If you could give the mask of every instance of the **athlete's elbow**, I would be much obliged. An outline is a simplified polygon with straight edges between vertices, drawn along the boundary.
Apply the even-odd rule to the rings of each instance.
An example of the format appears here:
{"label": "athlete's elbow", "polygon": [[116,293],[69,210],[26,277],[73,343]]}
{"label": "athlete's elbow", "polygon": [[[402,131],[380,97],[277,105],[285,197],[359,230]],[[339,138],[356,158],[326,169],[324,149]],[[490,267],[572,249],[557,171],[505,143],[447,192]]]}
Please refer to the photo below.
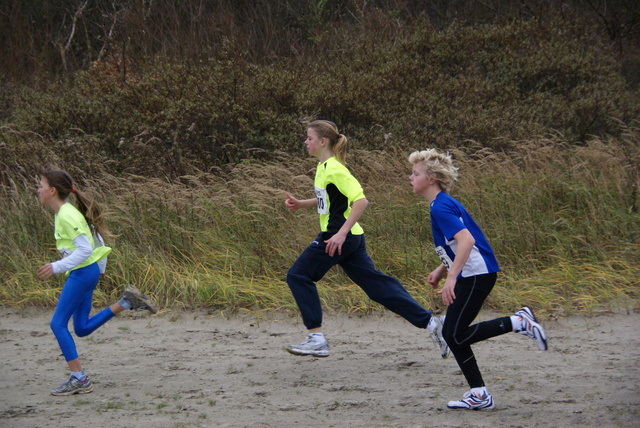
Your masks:
{"label": "athlete's elbow", "polygon": [[361,198],[363,199],[359,199],[353,203],[357,203],[359,205],[364,209],[368,206],[369,202],[366,198]]}

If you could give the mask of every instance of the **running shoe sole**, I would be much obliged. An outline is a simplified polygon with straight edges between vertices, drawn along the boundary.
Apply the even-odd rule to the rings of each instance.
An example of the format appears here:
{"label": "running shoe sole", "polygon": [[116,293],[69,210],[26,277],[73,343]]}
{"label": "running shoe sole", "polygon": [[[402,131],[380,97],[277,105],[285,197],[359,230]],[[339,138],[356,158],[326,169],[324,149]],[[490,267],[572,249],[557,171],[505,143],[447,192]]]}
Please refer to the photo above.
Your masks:
{"label": "running shoe sole", "polygon": [[124,298],[128,300],[133,304],[131,309],[139,311],[142,310],[147,310],[153,314],[157,314],[157,307],[153,303],[149,297],[141,293],[139,289],[132,285],[128,285],[123,295]]}
{"label": "running shoe sole", "polygon": [[92,385],[87,388],[76,389],[72,391],[64,392],[55,392],[51,391],[51,395],[58,396],[68,396],[78,394],[83,394],[90,393],[94,390]]}

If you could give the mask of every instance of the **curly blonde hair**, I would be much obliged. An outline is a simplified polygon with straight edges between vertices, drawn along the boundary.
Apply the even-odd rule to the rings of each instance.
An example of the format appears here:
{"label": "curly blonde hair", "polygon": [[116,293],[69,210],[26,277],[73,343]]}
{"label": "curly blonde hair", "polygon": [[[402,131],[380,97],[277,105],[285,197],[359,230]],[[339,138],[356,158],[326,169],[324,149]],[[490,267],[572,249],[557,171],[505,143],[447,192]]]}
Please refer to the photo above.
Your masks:
{"label": "curly blonde hair", "polygon": [[458,178],[458,168],[453,165],[453,161],[449,153],[440,153],[434,148],[425,150],[413,152],[408,159],[412,166],[420,162],[423,166],[426,174],[434,176],[441,190],[447,193],[450,192]]}

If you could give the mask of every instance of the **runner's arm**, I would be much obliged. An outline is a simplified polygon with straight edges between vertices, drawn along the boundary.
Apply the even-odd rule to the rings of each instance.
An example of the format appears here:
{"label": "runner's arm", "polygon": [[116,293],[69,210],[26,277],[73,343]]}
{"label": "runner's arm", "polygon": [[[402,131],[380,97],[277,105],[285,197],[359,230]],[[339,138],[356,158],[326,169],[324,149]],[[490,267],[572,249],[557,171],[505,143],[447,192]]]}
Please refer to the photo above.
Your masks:
{"label": "runner's arm", "polygon": [[93,249],[86,235],[80,235],[73,239],[76,249],[66,257],[60,260],[51,263],[53,269],[53,273],[56,274],[62,273],[70,270],[81,264],[83,262],[93,253]]}

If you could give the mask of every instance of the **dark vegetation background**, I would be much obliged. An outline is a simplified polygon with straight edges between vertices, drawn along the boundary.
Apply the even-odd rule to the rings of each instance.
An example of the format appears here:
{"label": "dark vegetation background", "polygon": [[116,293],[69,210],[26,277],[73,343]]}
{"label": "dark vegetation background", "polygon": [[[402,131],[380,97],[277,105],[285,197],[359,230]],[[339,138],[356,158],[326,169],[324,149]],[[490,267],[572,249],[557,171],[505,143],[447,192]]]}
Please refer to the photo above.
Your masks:
{"label": "dark vegetation background", "polygon": [[[39,208],[33,194],[40,166],[64,168],[104,203],[118,250],[111,259],[113,279],[106,282],[106,294],[119,289],[122,281],[135,281],[164,301],[188,305],[281,306],[291,304],[286,289],[279,295],[286,269],[317,229],[314,213],[293,217],[282,212],[283,190],[308,193],[314,162],[306,157],[301,144],[305,120],[324,118],[335,121],[351,141],[349,164],[374,203],[364,219],[376,262],[420,294],[431,252],[426,210],[406,189],[406,157],[411,150],[432,146],[452,151],[463,168],[458,195],[482,219],[507,271],[507,281],[571,283],[572,292],[562,288],[538,298],[549,301],[563,294],[566,306],[593,307],[571,266],[593,267],[603,289],[620,283],[623,296],[638,295],[638,228],[640,80],[640,3],[632,0],[495,0],[377,0],[183,0],[6,0],[0,3],[0,176],[3,300],[14,304],[52,302],[60,282],[44,288],[32,278],[38,263],[52,258],[51,216]],[[228,300],[247,289],[247,282],[265,285],[247,300]],[[347,291],[346,308],[367,308]],[[278,236],[268,244],[255,237]]]}

